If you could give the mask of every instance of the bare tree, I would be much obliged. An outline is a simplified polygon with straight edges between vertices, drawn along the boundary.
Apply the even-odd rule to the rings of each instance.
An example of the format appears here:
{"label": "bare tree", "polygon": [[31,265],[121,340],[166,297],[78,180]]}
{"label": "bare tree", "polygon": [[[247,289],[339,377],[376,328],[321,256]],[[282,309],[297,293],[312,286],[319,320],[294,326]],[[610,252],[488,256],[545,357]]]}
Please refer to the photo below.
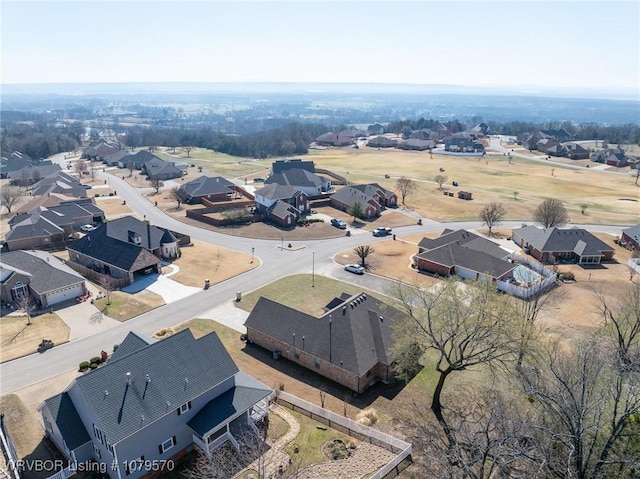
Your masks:
{"label": "bare tree", "polygon": [[506,214],[506,209],[502,203],[498,202],[492,202],[485,206],[480,213],[480,217],[487,226],[489,230],[489,236],[493,235],[492,234],[492,227],[500,223]]}
{"label": "bare tree", "polygon": [[618,301],[609,300],[605,295],[597,295],[599,296],[605,329],[608,333],[608,337],[612,340],[619,354],[620,361],[627,366],[632,365],[640,366],[640,284],[632,282],[622,293]]}
{"label": "bare tree", "polygon": [[589,205],[586,203],[581,203],[580,205],[581,213],[584,215],[586,211],[587,210]]}
{"label": "bare tree", "polygon": [[325,388],[323,387],[322,386],[319,390],[319,394],[321,407],[322,408],[324,409],[326,400],[327,392]]}
{"label": "bare tree", "polygon": [[401,285],[396,288],[396,295],[408,316],[395,327],[396,350],[408,344],[417,343],[423,352],[432,351],[437,355],[435,368],[438,375],[438,381],[431,398],[431,410],[439,424],[445,439],[447,449],[452,453],[459,449],[458,439],[450,424],[451,418],[443,406],[443,392],[451,373],[465,371],[481,365],[492,366],[503,365],[515,359],[518,349],[517,322],[513,320],[513,307],[499,295],[491,283],[464,283],[453,277],[442,282],[439,287],[426,290],[416,287]]}
{"label": "bare tree", "polygon": [[638,183],[638,179],[640,176],[640,169],[636,163],[636,168],[632,170],[632,175],[635,179],[635,180],[634,184],[637,185]]}
{"label": "bare tree", "polygon": [[560,478],[575,477],[580,479],[612,477],[625,477],[633,468],[636,472],[640,466],[638,441],[640,433],[634,419],[640,412],[640,391],[637,386],[640,376],[639,369],[626,367],[619,359],[616,348],[594,337],[577,343],[573,348],[553,342],[545,351],[544,359],[520,370],[520,377],[533,405],[542,416],[536,427],[538,463],[544,464],[550,475]]}
{"label": "bare tree", "polygon": [[31,325],[31,315],[36,306],[34,301],[30,294],[26,290],[26,292],[18,297],[15,302],[18,308],[19,309],[23,310],[27,318],[27,325]]}
{"label": "bare tree", "polygon": [[133,176],[133,172],[135,169],[135,162],[133,161],[128,161],[126,165],[129,171],[130,172],[129,177]]}
{"label": "bare tree", "polygon": [[0,190],[0,198],[2,205],[6,208],[8,213],[11,213],[11,209],[19,202],[25,191],[22,188],[13,186],[3,186]]}
{"label": "bare tree", "polygon": [[247,214],[247,209],[239,207],[241,208],[236,208],[225,210],[221,213],[224,219],[228,220],[232,224],[236,224],[246,222]]}
{"label": "bare tree", "polygon": [[366,268],[366,260],[369,256],[375,252],[374,248],[369,245],[361,245],[354,248],[353,252],[359,257],[361,261],[361,265]]}
{"label": "bare tree", "polygon": [[172,188],[170,192],[170,196],[175,200],[176,200],[178,204],[177,207],[180,208],[180,205],[189,198],[189,195],[186,189],[182,186],[177,186]]}
{"label": "bare tree", "polygon": [[439,174],[434,177],[434,181],[438,184],[440,190],[442,190],[442,186],[448,179],[448,177],[444,175]]}
{"label": "bare tree", "polygon": [[562,225],[569,221],[568,214],[566,209],[561,201],[553,198],[550,198],[543,201],[536,209],[533,214],[533,220],[538,223],[539,223],[545,228],[549,228]]}
{"label": "bare tree", "polygon": [[94,161],[90,161],[89,166],[89,173],[93,182],[94,180],[95,182],[96,174],[99,168]]}
{"label": "bare tree", "polygon": [[187,154],[187,158],[190,158],[190,152],[195,148],[192,146],[184,146],[183,149]]}
{"label": "bare tree", "polygon": [[397,180],[396,185],[396,190],[400,193],[402,200],[402,204],[405,205],[405,198],[410,195],[414,193],[416,187],[414,181],[409,178],[403,176]]}
{"label": "bare tree", "polygon": [[514,200],[517,200],[518,198],[519,192],[517,191],[515,191],[513,192]]}
{"label": "bare tree", "polygon": [[99,282],[100,285],[105,291],[107,302],[107,306],[111,304],[111,292],[115,290],[116,288],[113,280],[110,276],[106,275],[101,275]]}
{"label": "bare tree", "polygon": [[155,193],[158,194],[161,187],[165,185],[163,183],[157,176],[153,176],[148,179],[151,186],[155,189]]}
{"label": "bare tree", "polygon": [[79,180],[82,180],[82,176],[88,171],[87,161],[80,160],[75,163],[75,168],[74,166],[75,171],[78,175]]}

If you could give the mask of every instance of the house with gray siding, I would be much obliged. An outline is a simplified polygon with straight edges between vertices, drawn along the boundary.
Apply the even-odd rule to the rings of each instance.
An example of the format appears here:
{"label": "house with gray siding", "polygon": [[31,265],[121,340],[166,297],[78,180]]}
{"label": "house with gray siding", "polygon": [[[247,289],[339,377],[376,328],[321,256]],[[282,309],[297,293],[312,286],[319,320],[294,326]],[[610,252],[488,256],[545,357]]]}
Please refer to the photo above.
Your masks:
{"label": "house with gray siding", "polygon": [[188,329],[153,344],[131,331],[105,365],[73,380],[64,392],[47,399],[39,407],[47,435],[68,460],[72,470],[92,461],[102,465],[110,479],[135,479],[153,474],[153,467],[169,464],[195,448],[208,456],[225,442],[240,448],[235,438],[249,430],[257,431],[256,424],[267,416],[268,408],[267,399],[272,390],[239,370],[215,333],[196,339]]}

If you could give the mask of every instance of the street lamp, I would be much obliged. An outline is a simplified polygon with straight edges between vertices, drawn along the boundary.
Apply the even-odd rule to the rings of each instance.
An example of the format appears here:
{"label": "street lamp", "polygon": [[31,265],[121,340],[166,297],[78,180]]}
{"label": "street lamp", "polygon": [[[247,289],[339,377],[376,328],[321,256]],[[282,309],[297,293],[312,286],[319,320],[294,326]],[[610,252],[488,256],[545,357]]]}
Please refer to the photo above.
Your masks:
{"label": "street lamp", "polygon": [[251,263],[255,262],[254,261],[254,253],[255,249],[253,246],[251,249],[252,256],[251,259]]}
{"label": "street lamp", "polygon": [[315,252],[312,252],[312,287],[315,287]]}
{"label": "street lamp", "polygon": [[331,364],[332,362],[332,318],[330,314],[329,316],[329,360]]}

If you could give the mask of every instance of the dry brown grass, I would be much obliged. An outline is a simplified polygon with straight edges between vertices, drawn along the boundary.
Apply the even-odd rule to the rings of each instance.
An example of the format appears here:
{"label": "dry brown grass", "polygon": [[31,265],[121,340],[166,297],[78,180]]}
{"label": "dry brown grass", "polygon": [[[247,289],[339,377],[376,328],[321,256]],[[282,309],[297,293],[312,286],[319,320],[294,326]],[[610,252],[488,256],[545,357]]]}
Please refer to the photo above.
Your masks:
{"label": "dry brown grass", "polygon": [[26,316],[10,316],[2,317],[0,321],[0,362],[3,362],[37,352],[38,345],[44,338],[52,340],[55,346],[66,342],[68,342],[70,329],[56,314],[44,314],[31,318],[31,324],[27,326],[27,320]]}
{"label": "dry brown grass", "polygon": [[174,261],[174,264],[180,268],[179,272],[171,276],[172,279],[188,286],[201,287],[205,278],[209,279],[213,285],[255,268],[259,265],[259,261],[255,260],[251,264],[251,255],[208,244],[195,241],[192,247],[181,247],[181,257]]}

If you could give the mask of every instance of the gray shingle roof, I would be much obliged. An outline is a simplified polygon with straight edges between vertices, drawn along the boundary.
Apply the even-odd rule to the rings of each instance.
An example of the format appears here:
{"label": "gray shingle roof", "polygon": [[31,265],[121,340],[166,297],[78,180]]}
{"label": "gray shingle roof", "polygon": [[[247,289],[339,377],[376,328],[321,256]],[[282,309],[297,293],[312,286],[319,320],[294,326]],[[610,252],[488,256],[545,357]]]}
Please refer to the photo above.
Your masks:
{"label": "gray shingle roof", "polygon": [[640,242],[640,223],[638,224],[633,226],[622,230],[622,233],[626,234],[629,237],[635,240],[636,241]]}
{"label": "gray shingle roof", "polygon": [[207,434],[214,431],[227,422],[235,418],[266,397],[271,393],[271,390],[258,381],[251,377],[240,371],[235,376],[235,386],[224,393],[208,402],[188,423],[188,426],[202,437]]}
{"label": "gray shingle roof", "polygon": [[69,450],[73,450],[90,441],[91,439],[79,416],[75,407],[68,393],[64,392],[48,399],[44,401],[64,439]]}
{"label": "gray shingle roof", "polygon": [[297,220],[300,216],[300,211],[293,206],[281,200],[277,200],[268,210],[269,215],[277,218],[284,219],[290,215],[293,215]]}
{"label": "gray shingle roof", "polygon": [[291,186],[284,185],[280,185],[275,183],[271,183],[255,191],[255,195],[261,196],[267,199],[275,200],[282,199],[290,199],[301,191]]}
{"label": "gray shingle roof", "polygon": [[468,247],[468,243],[464,245],[460,245],[452,243],[418,254],[417,257],[439,264],[449,267],[459,267],[468,269],[481,274],[485,273],[489,273],[492,277],[497,278],[514,269],[516,264],[507,262],[493,255]]}
{"label": "gray shingle roof", "polygon": [[[378,203],[373,198],[371,191],[363,191],[355,187],[355,184],[350,186],[346,186],[333,193],[332,198],[339,202],[352,207],[354,204],[359,202],[364,206],[370,202]],[[363,184],[358,186],[364,186]]]}
{"label": "gray shingle roof", "polygon": [[271,175],[270,177],[266,179],[265,184],[271,184],[275,183],[281,185],[287,185],[295,187],[311,187],[320,188],[327,184],[327,180],[315,174],[300,168],[293,168],[280,173]]}
{"label": "gray shingle roof", "polygon": [[368,295],[362,293],[350,297],[318,318],[309,315],[263,297],[258,302],[245,322],[246,326],[291,345],[291,349],[297,348],[326,361],[330,360],[329,341],[330,328],[329,320],[331,317],[331,360],[333,364],[340,365],[345,369],[359,376],[363,375],[379,362],[390,366],[392,359],[391,346],[393,342],[393,324],[403,315],[398,310]]}
{"label": "gray shingle roof", "polygon": [[567,252],[574,251],[579,254],[575,249],[579,241],[584,241],[585,247],[580,246],[579,249],[586,252],[584,254],[589,255],[600,254],[604,251],[612,251],[615,249],[602,241],[586,230],[578,228],[560,229],[555,227],[551,228],[540,228],[531,225],[513,230],[513,233],[521,237],[536,249],[542,252]]}
{"label": "gray shingle roof", "polygon": [[[160,247],[165,233],[164,229],[150,225],[131,216],[126,216],[100,225],[96,230],[90,232],[85,236],[69,245],[67,249],[95,258],[105,263],[119,267],[125,270],[129,270],[141,254],[143,249],[154,250]],[[132,238],[140,237],[140,243],[136,244]]]}
{"label": "gray shingle roof", "polygon": [[272,163],[272,173],[275,175],[294,168],[298,168],[303,169],[312,173],[315,173],[315,166],[313,161],[304,161],[300,159],[288,159],[284,160],[277,160]]}
{"label": "gray shingle roof", "polygon": [[140,336],[135,333],[130,331],[122,342],[111,356],[108,361],[114,361],[122,358],[140,350],[145,347],[150,343]]}
{"label": "gray shingle roof", "polygon": [[208,177],[203,175],[183,185],[184,189],[188,192],[191,197],[198,197],[223,193],[232,193],[235,189],[235,185],[228,180],[220,176],[212,177]]}
{"label": "gray shingle roof", "polygon": [[38,293],[43,294],[68,286],[76,285],[85,281],[83,277],[67,266],[63,264],[61,260],[54,256],[42,251],[26,251],[18,250],[5,253],[0,257],[0,262],[12,267],[18,268],[32,275],[31,279],[29,283],[29,287]]}
{"label": "gray shingle roof", "polygon": [[38,237],[46,237],[58,234],[63,234],[64,230],[60,227],[54,224],[49,220],[42,216],[39,211],[35,214],[29,215],[21,215],[14,217],[15,223],[10,222],[11,230],[5,234],[5,240],[9,242],[17,240]]}
{"label": "gray shingle roof", "polygon": [[[188,329],[155,343],[151,344],[119,359],[110,361],[104,366],[76,379],[76,384],[95,420],[96,426],[106,435],[109,442],[114,444],[168,414],[175,414],[178,407],[194,399],[235,375],[238,369],[216,334],[212,333],[196,340]],[[129,372],[130,384],[126,381]]]}

